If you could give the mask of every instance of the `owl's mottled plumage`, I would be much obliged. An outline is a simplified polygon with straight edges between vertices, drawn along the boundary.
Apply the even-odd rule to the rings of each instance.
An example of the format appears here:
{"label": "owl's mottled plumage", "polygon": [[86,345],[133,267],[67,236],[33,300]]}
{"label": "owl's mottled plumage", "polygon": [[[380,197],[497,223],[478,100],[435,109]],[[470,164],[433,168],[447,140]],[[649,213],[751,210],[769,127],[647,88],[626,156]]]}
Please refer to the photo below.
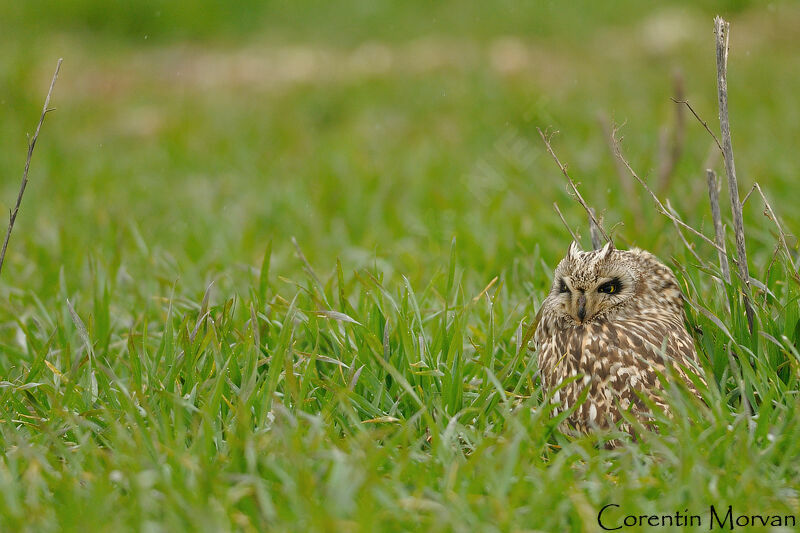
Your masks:
{"label": "owl's mottled plumage", "polygon": [[[557,413],[573,407],[588,386],[588,397],[567,419],[568,425],[580,432],[610,427],[621,421],[620,410],[628,410],[641,419],[646,420],[648,411],[638,394],[664,405],[653,393],[663,387],[656,373],[666,376],[665,369],[669,361],[691,391],[698,393],[686,373],[699,369],[694,343],[684,324],[683,298],[674,274],[651,253],[639,249],[617,250],[610,243],[598,251],[582,252],[574,242],[567,255],[557,266],[551,291],[543,303],[535,336],[540,374],[545,392],[552,392],[570,377],[579,376],[552,394]],[[621,429],[631,430],[624,422]]]}

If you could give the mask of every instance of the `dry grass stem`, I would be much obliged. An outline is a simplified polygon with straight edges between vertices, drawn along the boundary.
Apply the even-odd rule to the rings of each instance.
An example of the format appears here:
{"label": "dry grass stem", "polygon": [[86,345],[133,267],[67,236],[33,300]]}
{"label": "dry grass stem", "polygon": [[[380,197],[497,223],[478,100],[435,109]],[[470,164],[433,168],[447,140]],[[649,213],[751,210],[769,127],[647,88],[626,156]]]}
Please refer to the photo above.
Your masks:
{"label": "dry grass stem", "polygon": [[778,233],[779,247],[784,253],[792,268],[792,274],[795,279],[800,279],[797,275],[797,268],[794,263],[794,259],[789,248],[786,238],[786,234],[781,225],[770,204],[757,181],[747,194],[742,202],[742,206],[744,206],[749,198],[753,191],[757,191],[761,197],[765,207],[763,214],[775,224]]}
{"label": "dry grass stem", "polygon": [[598,225],[594,222],[596,215],[594,208],[590,208],[592,216],[590,218],[590,235],[592,246],[594,250],[598,250],[602,248],[603,244]]}
{"label": "dry grass stem", "polygon": [[714,21],[714,31],[716,39],[716,54],[719,115],[723,157],[728,181],[728,187],[732,213],[737,251],[737,271],[743,287],[744,304],[750,332],[754,332],[754,313],[750,299],[750,286],[742,211],[742,206],[739,200],[738,185],[732,147],[728,109],[727,84],[727,68],[729,33],[729,24],[720,17],[716,17]]}
{"label": "dry grass stem", "polygon": [[667,209],[657,196],[647,184],[644,180],[642,180],[634,170],[621,152],[620,141],[617,137],[616,128],[613,135],[615,155],[620,159],[629,172],[649,194],[653,200],[659,212],[671,220],[676,224],[694,234],[719,251],[725,252],[725,249],[719,247],[715,242],[699,231],[685,223],[678,217]]}
{"label": "dry grass stem", "polygon": [[673,216],[671,220],[676,229],[679,236],[684,245],[691,254],[700,265],[707,266],[706,262],[697,254],[692,244],[688,242],[684,235],[681,227],[676,220],[679,220],[677,213],[671,205],[668,199],[666,201],[666,207],[670,212]]}
{"label": "dry grass stem", "polygon": [[602,235],[609,242],[613,242],[600,223],[595,216],[592,210],[585,201],[574,182],[569,175],[565,166],[560,161],[552,149],[549,138],[538,126],[537,129],[545,145],[548,152],[553,158],[568,181],[574,193],[577,200],[586,212],[591,223],[595,224]]}
{"label": "dry grass stem", "polygon": [[[615,155],[614,151],[613,132],[613,127],[608,117],[603,113],[599,113],[597,119],[606,141],[609,152],[614,163],[618,179],[627,197],[631,198],[635,197],[634,184],[624,166]],[[637,202],[633,202],[630,204],[635,221],[638,227],[644,226],[644,216],[642,210],[641,204]]]}
{"label": "dry grass stem", "polygon": [[[774,265],[781,250],[781,244],[777,243],[774,250],[764,276],[765,282],[769,279],[772,268]],[[796,275],[792,277],[796,280]]]}
{"label": "dry grass stem", "polygon": [[677,104],[684,104],[712,137],[720,151],[723,151],[723,147],[718,138],[709,127],[707,122],[700,117],[687,100],[683,99],[683,100],[672,98],[670,99]]}
{"label": "dry grass stem", "polygon": [[7,231],[0,255],[0,273],[2,269],[8,244],[27,184],[30,164],[35,146],[46,114],[53,110],[49,106],[51,96],[59,73],[63,58],[59,58],[57,64],[44,104],[41,115],[33,136],[28,145],[27,155],[20,189],[18,195],[15,206],[9,213],[9,223]]}
{"label": "dry grass stem", "polygon": [[554,201],[553,206],[555,210],[559,216],[563,224],[572,237],[574,242],[579,243],[579,237],[573,232],[562,213],[559,208],[556,202]]}
{"label": "dry grass stem", "polygon": [[714,171],[708,168],[706,172],[708,189],[712,215],[715,232],[715,240],[718,246],[718,258],[721,271],[726,282],[730,284],[730,271],[727,257],[725,241],[724,228],[722,222],[719,201],[719,192],[720,188],[718,179]]}

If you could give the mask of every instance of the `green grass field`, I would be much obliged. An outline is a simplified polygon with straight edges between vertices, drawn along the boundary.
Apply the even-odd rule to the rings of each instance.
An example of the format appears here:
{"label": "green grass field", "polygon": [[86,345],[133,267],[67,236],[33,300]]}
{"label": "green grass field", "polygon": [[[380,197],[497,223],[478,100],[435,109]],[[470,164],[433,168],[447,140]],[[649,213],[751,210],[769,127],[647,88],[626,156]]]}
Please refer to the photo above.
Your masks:
{"label": "green grass field", "polygon": [[[0,281],[0,531],[597,531],[597,513],[608,503],[607,524],[622,525],[624,515],[701,514],[706,531],[710,504],[723,513],[800,516],[800,305],[796,268],[800,186],[795,158],[800,130],[799,6],[793,2],[661,3],[622,1],[611,10],[599,3],[401,3],[195,3],[66,1],[55,5],[37,0],[0,6],[0,207],[13,208],[25,158],[26,136],[34,130],[57,58],[65,60],[33,159],[28,185]],[[659,416],[659,432],[644,431],[638,443],[616,434],[568,438],[556,431],[536,375],[536,356],[522,342],[571,238],[551,206],[555,202],[589,247],[585,216],[538,138],[537,127],[560,131],[552,143],[590,203],[600,210],[619,247],[639,246],[653,251],[676,271],[688,300],[688,321],[709,380],[703,405],[681,390],[668,391],[676,417]],[[732,21],[729,84],[733,141],[742,196],[759,181],[788,235],[788,258],[757,194],[743,207],[759,334],[749,334],[736,281],[720,289],[716,251],[686,232],[694,256],[639,186],[633,198],[622,187],[597,116],[622,123],[623,149],[638,173],[657,186],[659,136],[675,127],[673,76],[682,72],[686,99],[718,131],[712,20],[717,13]],[[707,131],[687,115],[683,153],[661,194],[689,224],[713,236],[704,170],[708,161],[725,176]],[[604,449],[604,439],[624,438],[621,448]]]}

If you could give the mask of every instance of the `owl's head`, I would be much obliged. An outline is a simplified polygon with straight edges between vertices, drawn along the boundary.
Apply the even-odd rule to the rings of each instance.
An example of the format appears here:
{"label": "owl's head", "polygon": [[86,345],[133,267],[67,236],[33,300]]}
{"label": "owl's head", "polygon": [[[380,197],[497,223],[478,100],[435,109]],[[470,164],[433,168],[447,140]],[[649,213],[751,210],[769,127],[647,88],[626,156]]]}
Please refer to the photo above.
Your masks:
{"label": "owl's head", "polygon": [[574,241],[570,246],[566,256],[555,269],[553,284],[549,297],[553,311],[576,324],[586,324],[597,318],[624,308],[636,293],[640,275],[636,262],[625,260],[628,252],[616,250],[610,242],[599,250],[583,252]]}

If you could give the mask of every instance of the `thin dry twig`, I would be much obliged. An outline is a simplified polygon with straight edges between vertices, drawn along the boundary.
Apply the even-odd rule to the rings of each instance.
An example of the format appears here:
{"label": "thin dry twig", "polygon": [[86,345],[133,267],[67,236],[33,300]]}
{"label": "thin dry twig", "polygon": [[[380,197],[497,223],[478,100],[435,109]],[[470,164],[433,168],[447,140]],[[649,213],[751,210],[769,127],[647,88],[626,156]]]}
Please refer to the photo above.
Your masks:
{"label": "thin dry twig", "polygon": [[641,179],[628,162],[621,151],[620,141],[617,137],[617,131],[615,127],[613,135],[615,155],[621,160],[630,173],[639,183],[652,198],[659,212],[671,220],[678,225],[699,237],[711,246],[718,250],[724,252],[725,250],[719,247],[715,242],[699,231],[684,222],[666,208],[645,181]]}
{"label": "thin dry twig", "polygon": [[50,99],[59,73],[63,58],[59,58],[57,64],[44,104],[41,115],[33,136],[29,142],[27,154],[21,185],[14,209],[9,212],[9,223],[7,231],[0,255],[0,271],[1,273],[8,244],[27,184],[30,164],[35,146],[46,114],[54,110],[49,107]]}
{"label": "thin dry twig", "polygon": [[683,100],[672,98],[670,99],[677,104],[684,104],[712,137],[716,143],[720,151],[724,151],[722,145],[717,137],[713,132],[708,125],[708,123],[701,118],[687,100],[683,99]]}
{"label": "thin dry twig", "polygon": [[671,205],[668,198],[666,201],[666,208],[672,213],[674,217],[672,221],[679,236],[684,245],[687,249],[693,256],[698,263],[703,266],[706,266],[706,262],[699,256],[695,250],[693,245],[687,241],[684,235],[681,227],[676,221],[678,218],[677,213]]}
{"label": "thin dry twig", "polygon": [[594,223],[596,216],[594,208],[590,208],[591,213],[593,217],[590,217],[590,236],[593,249],[597,250],[601,249],[603,245],[599,227]]}
{"label": "thin dry twig", "polygon": [[781,244],[777,243],[774,251],[772,255],[769,263],[764,277],[765,281],[769,280],[770,274],[771,274],[771,270],[776,261],[781,249]]}
{"label": "thin dry twig", "polygon": [[730,24],[720,17],[715,17],[714,24],[714,30],[716,41],[716,54],[719,116],[722,141],[722,150],[728,182],[728,187],[734,226],[734,231],[737,248],[737,271],[744,290],[743,293],[745,309],[750,333],[754,332],[754,312],[750,298],[750,279],[748,269],[742,211],[742,205],[739,200],[738,186],[732,147],[728,109],[727,82],[727,67],[729,34]]}
{"label": "thin dry twig", "polygon": [[722,222],[719,201],[719,182],[715,173],[712,169],[707,169],[706,171],[709,196],[715,233],[715,240],[718,246],[718,258],[721,271],[726,282],[730,284],[730,270],[726,252],[724,251],[726,247],[725,243],[724,228]]}
{"label": "thin dry twig", "polygon": [[574,242],[578,243],[580,242],[578,236],[573,232],[559,208],[556,202],[554,201],[553,206],[560,218],[565,227],[572,237]]}
{"label": "thin dry twig", "polygon": [[752,194],[756,189],[756,185],[754,184],[744,197],[741,202],[743,208],[746,205],[749,199]]}
{"label": "thin dry twig", "polygon": [[[597,119],[606,141],[609,152],[614,163],[619,182],[621,184],[625,194],[629,198],[634,198],[634,184],[625,168],[614,153],[613,132],[613,127],[607,115],[603,113],[599,113]],[[630,202],[632,212],[637,225],[640,227],[644,225],[644,217],[640,202]]]}
{"label": "thin dry twig", "polygon": [[565,166],[560,161],[552,149],[549,138],[538,126],[537,129],[545,145],[548,152],[553,158],[568,181],[578,201],[586,212],[591,222],[595,224],[606,240],[613,243],[611,239],[595,216],[592,210],[587,204],[580,193],[576,185],[569,175]]}
{"label": "thin dry twig", "polygon": [[634,185],[624,167],[618,159],[614,156],[614,152],[612,138],[613,127],[611,122],[606,114],[601,112],[597,116],[598,123],[603,133],[604,138],[606,139],[608,148],[614,162],[618,178],[627,196],[628,195],[632,195],[634,191]]}
{"label": "thin dry twig", "polygon": [[[669,183],[675,168],[681,156],[684,147],[686,119],[683,107],[677,106],[675,109],[675,117],[673,126],[670,135],[665,131],[660,139],[659,146],[659,153],[658,190],[663,193],[669,188]],[[673,74],[673,88],[675,95],[673,99],[684,100],[684,80],[681,70],[675,70]]]}
{"label": "thin dry twig", "polygon": [[765,207],[763,214],[774,223],[778,232],[779,246],[783,251],[792,268],[792,273],[795,278],[797,278],[796,266],[794,264],[794,260],[788,246],[786,238],[786,234],[759,184],[756,182],[747,194],[742,202],[742,207],[746,203],[753,191],[757,191],[761,197]]}

